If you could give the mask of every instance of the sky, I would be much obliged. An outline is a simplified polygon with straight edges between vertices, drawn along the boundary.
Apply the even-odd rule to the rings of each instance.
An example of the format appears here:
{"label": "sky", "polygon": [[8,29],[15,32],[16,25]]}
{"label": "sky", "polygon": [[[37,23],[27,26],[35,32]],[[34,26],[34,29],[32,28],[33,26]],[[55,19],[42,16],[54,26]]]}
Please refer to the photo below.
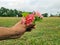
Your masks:
{"label": "sky", "polygon": [[58,12],[60,12],[60,0],[0,0],[0,7],[3,7],[11,9],[15,9],[23,11],[30,11],[28,12],[33,11],[38,11],[42,13],[47,13],[45,12],[52,14],[50,13],[55,14]]}

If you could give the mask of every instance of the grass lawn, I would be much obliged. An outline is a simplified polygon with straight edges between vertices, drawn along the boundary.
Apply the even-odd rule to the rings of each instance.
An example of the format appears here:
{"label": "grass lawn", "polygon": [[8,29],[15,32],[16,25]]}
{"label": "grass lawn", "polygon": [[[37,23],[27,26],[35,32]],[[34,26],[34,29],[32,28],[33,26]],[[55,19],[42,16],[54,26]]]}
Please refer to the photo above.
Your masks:
{"label": "grass lawn", "polygon": [[[26,32],[21,38],[16,39],[4,40],[0,41],[0,45],[60,45],[60,17],[47,17],[49,18],[45,18],[41,21],[43,22],[36,22],[36,29],[34,29],[30,32]],[[12,26],[20,20],[20,18],[12,17],[0,17],[0,26],[3,26],[8,27]]]}

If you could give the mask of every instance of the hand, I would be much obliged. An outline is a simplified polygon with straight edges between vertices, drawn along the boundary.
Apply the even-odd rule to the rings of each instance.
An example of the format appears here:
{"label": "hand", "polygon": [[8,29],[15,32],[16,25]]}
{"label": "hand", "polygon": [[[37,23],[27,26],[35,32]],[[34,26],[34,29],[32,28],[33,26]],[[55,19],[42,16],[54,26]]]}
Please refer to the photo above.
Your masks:
{"label": "hand", "polygon": [[35,29],[35,24],[31,23],[28,25],[25,24],[25,20],[26,21],[24,17],[23,16],[21,20],[22,24],[26,25],[26,31],[32,31],[30,30]]}
{"label": "hand", "polygon": [[31,25],[27,26],[26,31],[32,31],[30,30],[35,29],[35,24],[29,24]]}

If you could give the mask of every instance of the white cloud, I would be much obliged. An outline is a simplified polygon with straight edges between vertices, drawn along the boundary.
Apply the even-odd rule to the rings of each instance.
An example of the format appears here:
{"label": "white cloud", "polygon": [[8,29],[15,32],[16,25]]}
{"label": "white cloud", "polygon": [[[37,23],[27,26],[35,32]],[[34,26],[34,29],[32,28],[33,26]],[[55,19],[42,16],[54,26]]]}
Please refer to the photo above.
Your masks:
{"label": "white cloud", "polygon": [[[51,12],[57,12],[58,11],[57,7],[58,8],[60,9],[60,5],[58,4],[60,4],[60,0],[0,0],[0,7],[4,7],[8,8],[17,9],[25,11],[29,11],[38,10],[43,13],[46,12],[53,13]],[[55,11],[55,10],[56,10],[57,11]]]}

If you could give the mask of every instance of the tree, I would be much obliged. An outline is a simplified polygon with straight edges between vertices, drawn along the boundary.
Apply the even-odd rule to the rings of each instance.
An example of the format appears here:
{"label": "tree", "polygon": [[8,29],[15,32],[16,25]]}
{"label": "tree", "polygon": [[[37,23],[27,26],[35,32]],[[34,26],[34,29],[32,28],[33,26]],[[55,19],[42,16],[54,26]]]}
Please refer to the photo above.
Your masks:
{"label": "tree", "polygon": [[50,14],[50,17],[53,17],[53,14]]}
{"label": "tree", "polygon": [[22,17],[22,11],[18,11],[18,17]]}
{"label": "tree", "polygon": [[59,16],[60,18],[60,13]]}
{"label": "tree", "polygon": [[45,13],[41,15],[45,16],[43,17],[48,17],[48,13]]}
{"label": "tree", "polygon": [[18,12],[15,8],[14,11],[15,16],[18,15]]}
{"label": "tree", "polygon": [[7,11],[8,18],[9,17],[15,17],[16,15],[14,10],[11,9]]}

